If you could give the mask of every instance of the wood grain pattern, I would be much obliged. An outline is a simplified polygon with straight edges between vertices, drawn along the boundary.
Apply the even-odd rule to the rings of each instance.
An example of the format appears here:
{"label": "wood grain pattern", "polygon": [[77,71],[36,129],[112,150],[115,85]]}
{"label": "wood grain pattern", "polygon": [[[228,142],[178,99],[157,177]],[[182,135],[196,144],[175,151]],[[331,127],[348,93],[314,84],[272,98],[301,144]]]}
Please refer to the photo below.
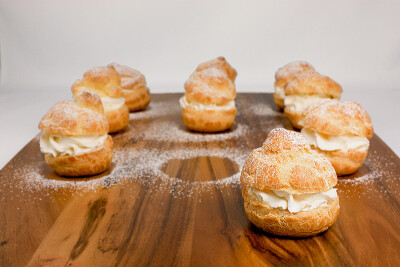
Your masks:
{"label": "wood grain pattern", "polygon": [[[201,156],[189,159],[171,159],[160,167],[162,172],[187,182],[187,188],[182,189],[176,182],[148,176],[155,181],[147,184],[133,176],[114,184],[106,184],[102,187],[86,190],[62,187],[33,189],[24,185],[24,176],[15,170],[28,165],[37,166],[46,179],[60,179],[43,162],[43,157],[39,151],[38,138],[34,139],[25,147],[0,171],[0,266],[139,266],[146,265],[159,266],[172,265],[221,266],[238,265],[242,266],[297,265],[337,266],[341,265],[400,266],[400,166],[400,160],[376,135],[371,141],[369,160],[354,176],[342,178],[338,184],[341,208],[338,221],[326,232],[311,238],[300,239],[282,238],[266,234],[250,224],[244,213],[242,196],[238,185],[217,186],[211,183],[205,188],[195,187],[195,183],[219,180],[237,173],[241,166],[228,158]],[[278,127],[292,128],[284,115],[277,113],[270,94],[238,94],[237,102],[239,113],[235,124],[247,125],[249,131],[238,138],[199,142],[173,142],[135,137],[123,138],[123,133],[114,135],[115,146],[126,149],[146,148],[158,151],[201,148],[214,149],[239,148],[247,153],[262,144],[271,129]],[[139,121],[131,122],[131,127],[141,127],[146,124],[158,124],[162,122],[176,122],[183,128],[179,112],[175,110],[156,117],[145,117]],[[153,95],[150,110],[155,103],[178,105],[179,94]],[[377,177],[366,182],[349,182],[350,178],[365,177],[369,174]],[[178,198],[172,192],[176,190],[190,190],[190,196],[184,193]],[[255,110],[256,105],[263,105],[264,109]],[[266,106],[271,108],[264,114]]]}

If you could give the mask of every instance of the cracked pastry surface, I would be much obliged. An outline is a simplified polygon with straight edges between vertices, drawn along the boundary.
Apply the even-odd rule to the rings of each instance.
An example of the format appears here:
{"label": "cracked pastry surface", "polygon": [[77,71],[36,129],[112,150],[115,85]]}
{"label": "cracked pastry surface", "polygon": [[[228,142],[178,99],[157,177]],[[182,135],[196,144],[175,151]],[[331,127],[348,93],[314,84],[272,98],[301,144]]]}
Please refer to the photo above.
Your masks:
{"label": "cracked pastry surface", "polygon": [[327,99],[340,99],[342,88],[339,84],[330,78],[322,75],[316,72],[306,72],[298,75],[286,86],[284,104],[284,112],[295,128],[301,129],[302,127],[300,123],[302,113],[308,105]]}
{"label": "cracked pastry surface", "polygon": [[279,109],[283,109],[284,107],[285,91],[287,84],[293,80],[297,75],[301,75],[303,73],[312,72],[316,71],[313,66],[307,62],[303,61],[295,61],[285,65],[277,70],[275,74],[275,81],[274,86],[275,90],[274,95],[274,101],[276,105],[277,105]]}
{"label": "cracked pastry surface", "polygon": [[137,70],[127,66],[122,65],[115,63],[111,63],[107,66],[114,70],[118,74],[120,78],[120,82],[123,94],[125,98],[125,102],[129,109],[129,111],[136,111],[145,109],[149,104],[151,99],[150,92],[147,86],[145,78],[143,74]]}
{"label": "cracked pastry surface", "polygon": [[336,221],[339,211],[339,199],[334,187],[337,182],[337,177],[334,169],[326,157],[311,149],[300,133],[279,128],[271,131],[262,147],[254,149],[243,167],[241,175],[242,193],[244,200],[245,211],[248,218],[254,225],[265,231],[276,235],[300,237],[315,235],[326,230]]}
{"label": "cracked pastry surface", "polygon": [[74,101],[63,101],[56,104],[46,113],[39,124],[39,129],[43,131],[40,140],[40,146],[41,150],[45,155],[45,161],[58,175],[70,177],[94,175],[102,172],[109,168],[112,160],[113,152],[113,143],[111,137],[107,134],[108,130],[108,122],[105,116],[102,104],[100,99],[96,94],[89,92],[83,92],[78,95]]}
{"label": "cracked pastry surface", "polygon": [[323,154],[329,159],[336,171],[337,175],[347,175],[356,172],[361,166],[367,156],[369,145],[369,140],[373,135],[373,127],[369,116],[365,110],[356,102],[352,101],[341,102],[333,100],[325,100],[310,106],[303,112],[303,117],[300,123],[303,125],[302,133],[305,138],[312,148]]}
{"label": "cracked pastry surface", "polygon": [[72,92],[75,97],[84,91],[89,91],[93,92],[99,96],[104,108],[104,113],[109,123],[109,132],[111,133],[119,131],[125,128],[129,122],[129,110],[125,102],[125,98],[122,89],[121,90],[120,78],[116,71],[107,67],[95,67],[84,73],[82,80],[77,80],[72,87]]}

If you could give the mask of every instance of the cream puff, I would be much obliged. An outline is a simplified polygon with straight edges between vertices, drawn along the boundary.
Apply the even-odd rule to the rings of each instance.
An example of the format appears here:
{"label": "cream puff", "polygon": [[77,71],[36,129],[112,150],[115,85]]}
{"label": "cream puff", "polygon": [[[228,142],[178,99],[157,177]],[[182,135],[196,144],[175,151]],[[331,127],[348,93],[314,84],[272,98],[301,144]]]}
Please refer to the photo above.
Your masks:
{"label": "cream puff", "polygon": [[104,112],[109,124],[109,133],[113,133],[123,129],[129,124],[129,109],[125,103],[125,99],[121,88],[119,75],[113,69],[106,67],[95,67],[86,72],[83,76],[83,79],[76,81],[72,87],[72,92],[75,97],[84,91],[90,91],[96,93],[101,99],[104,108]]}
{"label": "cream puff", "polygon": [[185,94],[179,101],[182,108],[182,116],[183,122],[189,130],[204,132],[219,132],[229,129],[233,125],[237,111],[235,104],[236,92],[234,83],[237,73],[222,56],[218,58],[201,64],[185,83]]}
{"label": "cream puff", "polygon": [[112,139],[108,134],[108,122],[105,116],[102,104],[100,99],[96,94],[89,92],[83,92],[73,101],[63,101],[56,104],[45,114],[39,124],[39,129],[43,131],[40,140],[40,149],[45,155],[45,161],[58,175],[70,177],[94,175],[102,172],[108,169],[112,161],[113,153],[113,143]]}
{"label": "cream puff", "polygon": [[299,123],[302,113],[307,106],[313,103],[326,99],[340,99],[342,88],[339,84],[330,78],[322,75],[316,72],[306,72],[304,73],[299,73],[294,80],[288,83],[285,89],[284,108],[284,112],[295,128],[301,129],[301,125]]}
{"label": "cream puff", "polygon": [[325,155],[330,161],[339,176],[351,174],[357,171],[363,163],[367,155],[369,146],[369,140],[373,135],[373,127],[369,116],[365,110],[357,103],[352,101],[342,102],[331,100],[325,100],[308,107],[303,113],[301,124],[303,125],[302,133],[307,142],[317,151]]}
{"label": "cream puff", "polygon": [[242,170],[240,179],[243,186],[242,191],[245,212],[249,220],[257,227],[269,233],[280,236],[301,237],[313,236],[326,230],[337,220],[340,208],[338,195],[334,187],[337,183],[337,177],[334,169],[326,157],[311,149],[300,133],[286,130],[282,128],[273,129],[261,147],[254,150],[247,160]]}
{"label": "cream puff", "polygon": [[112,63],[107,66],[116,71],[120,78],[121,86],[125,98],[125,102],[129,109],[129,111],[136,111],[145,109],[149,104],[151,99],[149,90],[146,84],[145,78],[143,74],[136,70],[127,66],[120,65],[116,63]]}
{"label": "cream puff", "polygon": [[277,70],[275,74],[275,81],[274,85],[275,91],[273,95],[275,103],[279,109],[283,109],[284,107],[285,89],[288,83],[294,79],[298,75],[302,73],[311,72],[315,72],[314,67],[308,63],[304,61],[295,61],[285,65]]}

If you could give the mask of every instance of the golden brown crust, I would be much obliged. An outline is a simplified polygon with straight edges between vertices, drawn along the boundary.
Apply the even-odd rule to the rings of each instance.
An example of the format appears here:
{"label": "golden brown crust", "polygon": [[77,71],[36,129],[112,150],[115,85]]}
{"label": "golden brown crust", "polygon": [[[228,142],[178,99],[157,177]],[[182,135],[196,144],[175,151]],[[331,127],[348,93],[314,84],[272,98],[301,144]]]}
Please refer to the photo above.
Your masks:
{"label": "golden brown crust", "polygon": [[236,78],[236,71],[226,62],[224,58],[218,58],[201,64],[185,83],[185,96],[188,102],[197,102],[205,104],[214,104],[219,105],[228,103],[236,98],[236,91],[234,81],[235,76]]}
{"label": "golden brown crust", "polygon": [[282,89],[285,86],[281,86],[293,79],[295,78],[298,73],[305,71],[315,71],[315,69],[312,65],[307,62],[303,61],[295,61],[287,64],[281,67],[276,71],[275,76],[275,80]]}
{"label": "golden brown crust", "polygon": [[141,110],[146,108],[150,102],[151,99],[149,90],[146,86],[146,81],[144,75],[137,70],[126,66],[115,63],[111,63],[107,66],[113,69],[119,76],[121,80],[121,87],[123,90],[123,94],[125,98],[125,102],[129,109],[129,111],[136,111]]}
{"label": "golden brown crust", "polygon": [[120,108],[112,110],[108,110],[104,113],[107,119],[109,124],[109,133],[112,133],[117,132],[125,128],[129,123],[129,111],[128,107],[124,103]]}
{"label": "golden brown crust", "polygon": [[82,80],[78,80],[73,84],[72,89],[73,95],[75,96],[79,95],[82,91],[90,91],[95,93],[101,97],[107,97],[105,96],[116,98],[124,96],[121,89],[120,80],[119,76],[116,71],[111,68],[105,67],[95,67],[84,73]]}
{"label": "golden brown crust", "polygon": [[250,186],[262,191],[267,190],[275,190],[284,191],[293,194],[324,192],[335,186],[337,182],[337,177],[334,169],[326,157],[311,149],[301,134],[293,131],[289,131],[281,128],[278,128],[271,131],[262,147],[255,149],[248,158],[242,170],[240,181],[243,185]]}
{"label": "golden brown crust", "polygon": [[284,107],[284,99],[279,96],[276,92],[277,88],[282,88],[285,92],[286,86],[287,88],[288,83],[295,79],[297,76],[306,74],[312,72],[316,72],[313,66],[308,63],[304,61],[296,61],[289,63],[282,67],[277,70],[275,74],[275,81],[274,85],[275,89],[274,97],[274,101],[278,108],[283,109]]}
{"label": "golden brown crust", "polygon": [[150,103],[151,97],[150,93],[147,87],[143,87],[136,89],[129,92],[125,91],[124,90],[125,102],[129,109],[129,111],[136,111],[145,109],[148,105]]}
{"label": "golden brown crust", "polygon": [[196,71],[198,72],[212,67],[216,67],[224,71],[232,82],[234,82],[236,78],[237,74],[237,71],[228,63],[224,57],[218,57],[218,58],[202,63],[197,67]]}
{"label": "golden brown crust", "polygon": [[57,156],[55,157],[50,154],[45,154],[45,160],[48,165],[53,168],[56,173],[61,176],[71,177],[86,176],[98,174],[108,169],[112,161],[113,153],[113,143],[112,138],[108,135],[106,140],[102,146],[97,150],[79,155],[75,155]]}
{"label": "golden brown crust", "polygon": [[236,98],[236,92],[234,84],[228,77],[226,73],[217,68],[213,67],[198,72],[194,72],[186,82],[185,85],[185,95],[188,102],[199,102],[205,104],[215,104],[219,105],[228,103]]}
{"label": "golden brown crust", "polygon": [[229,129],[233,125],[237,111],[236,107],[232,109],[226,110],[197,110],[190,107],[186,107],[182,109],[182,116],[183,122],[187,128],[194,131],[203,132],[218,132],[223,131]]}
{"label": "golden brown crust", "polygon": [[274,98],[274,102],[279,109],[282,110],[284,107],[284,99],[280,97],[277,93],[274,93],[273,96]]}
{"label": "golden brown crust", "polygon": [[332,100],[325,100],[309,106],[305,110],[302,115],[302,119],[301,123],[303,126],[323,134],[339,136],[346,135],[353,135],[370,138],[373,136],[373,127],[369,116],[365,110],[356,102],[352,101],[341,102]]}
{"label": "golden brown crust", "polygon": [[245,212],[249,220],[257,227],[269,233],[281,236],[302,237],[313,236],[326,230],[337,220],[340,208],[339,203],[339,198],[328,202],[327,206],[321,207],[307,211],[304,211],[296,213],[290,213],[289,211],[278,208],[273,208],[266,204],[259,202],[247,193],[246,186],[242,190],[242,195],[244,199],[244,206]]}
{"label": "golden brown crust", "polygon": [[144,87],[146,87],[146,81],[144,75],[140,72],[139,71],[129,67],[115,63],[111,63],[107,66],[112,69],[119,75],[121,82],[121,88],[124,89],[133,90],[138,89]]}
{"label": "golden brown crust", "polygon": [[107,133],[109,128],[108,123],[104,115],[103,107],[100,99],[97,95],[90,92],[82,92],[81,94],[77,95],[75,101],[63,101],[59,102],[52,107],[50,109],[43,117],[39,124],[39,129],[45,132],[62,135],[94,135]]}
{"label": "golden brown crust", "polygon": [[342,91],[342,87],[336,82],[330,78],[326,76],[322,76],[322,75],[316,72],[307,72],[305,73],[301,73],[297,75],[292,81],[288,83],[285,89],[285,95],[301,94],[302,95],[318,95],[322,97],[331,98],[340,98]]}
{"label": "golden brown crust", "polygon": [[340,176],[352,174],[356,172],[362,165],[367,155],[368,151],[367,149],[363,151],[356,150],[354,149],[350,149],[346,151],[338,151],[340,150],[332,151],[328,151],[322,150],[316,147],[312,146],[316,151],[324,155],[328,158],[335,170],[337,175]]}
{"label": "golden brown crust", "polygon": [[301,121],[302,117],[302,113],[297,112],[293,112],[285,108],[284,111],[284,113],[288,118],[292,124],[294,128],[298,129],[302,129]]}

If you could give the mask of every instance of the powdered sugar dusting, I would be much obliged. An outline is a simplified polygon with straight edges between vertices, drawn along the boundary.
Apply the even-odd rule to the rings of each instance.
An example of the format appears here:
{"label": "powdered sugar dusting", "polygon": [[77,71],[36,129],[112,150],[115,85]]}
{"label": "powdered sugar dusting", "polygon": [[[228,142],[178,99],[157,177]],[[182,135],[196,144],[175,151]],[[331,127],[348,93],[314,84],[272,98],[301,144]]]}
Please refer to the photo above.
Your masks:
{"label": "powdered sugar dusting", "polygon": [[350,134],[361,136],[372,135],[373,130],[370,118],[366,111],[356,102],[352,101],[340,102],[336,100],[322,100],[308,106],[303,113],[303,123],[305,127],[310,126],[315,127],[322,124],[324,128],[335,129],[339,127],[338,131],[343,131]]}
{"label": "powdered sugar dusting", "polygon": [[130,67],[129,66],[121,65],[117,63],[111,63],[107,66],[112,68],[121,76],[129,76],[133,78],[138,78],[141,76],[143,76],[143,74],[137,70]]}
{"label": "powdered sugar dusting", "polygon": [[64,188],[79,189],[79,192],[85,192],[113,185],[121,182],[125,180],[133,180],[148,186],[154,183],[159,183],[160,179],[165,182],[174,184],[174,190],[170,194],[179,194],[180,197],[192,195],[194,191],[206,190],[210,186],[222,187],[226,186],[239,185],[240,171],[226,178],[214,181],[188,181],[169,176],[162,171],[161,167],[170,160],[175,159],[186,159],[200,157],[214,157],[227,158],[234,162],[239,166],[242,166],[249,154],[237,149],[218,149],[214,148],[210,149],[201,148],[191,149],[182,149],[166,151],[160,151],[130,147],[123,150],[116,150],[113,161],[114,165],[109,173],[98,176],[92,179],[67,179],[55,177],[51,179],[44,174],[47,167],[43,161],[41,164],[28,164],[15,170],[15,175],[20,178],[16,184],[18,187],[33,191],[45,188],[52,189]]}
{"label": "powdered sugar dusting", "polygon": [[[122,183],[134,183],[159,190],[167,190],[175,197],[187,197],[198,196],[194,193],[213,188],[238,187],[241,169],[244,165],[254,146],[248,144],[243,136],[251,134],[258,140],[264,139],[274,121],[282,121],[276,119],[279,113],[274,111],[267,104],[256,103],[246,109],[240,110],[243,103],[239,101],[239,112],[250,112],[254,121],[244,121],[238,118],[232,130],[221,133],[211,134],[201,134],[187,131],[180,119],[180,108],[176,97],[152,102],[149,108],[142,112],[131,113],[131,123],[126,131],[113,135],[115,143],[115,152],[112,166],[108,172],[97,176],[80,179],[61,178],[55,175],[40,157],[40,151],[24,156],[24,162],[9,166],[12,171],[13,179],[3,179],[10,183],[0,187],[0,195],[5,192],[15,192],[15,186],[21,192],[29,191],[33,192],[40,191],[50,197],[52,190],[66,189],[72,190],[75,195]],[[170,176],[163,172],[163,166],[172,159],[187,159],[199,157],[211,157],[226,158],[235,163],[240,168],[237,172],[226,178],[214,181],[189,181]],[[392,171],[396,167],[394,159],[389,158],[375,151],[370,151],[359,176],[354,178],[339,178],[338,185],[341,191],[343,187],[352,192],[351,187],[362,185],[363,189],[359,195],[369,193],[377,187],[380,182],[389,181],[382,190],[389,190],[391,185],[395,187],[399,177],[395,177]],[[288,135],[291,144],[301,145],[303,141],[296,137],[296,133],[282,129],[276,129],[270,134],[281,135]],[[268,125],[268,131],[260,126],[261,121]],[[34,140],[38,146],[38,135]],[[124,138],[132,142],[125,142]],[[153,143],[158,148],[152,147]],[[268,115],[272,116],[264,120]],[[262,163],[259,167],[263,168]]]}
{"label": "powdered sugar dusting", "polygon": [[393,162],[389,160],[384,160],[379,156],[378,156],[376,151],[370,153],[364,162],[364,166],[365,165],[369,171],[365,174],[361,176],[350,178],[339,177],[338,182],[344,184],[368,184],[373,183],[375,179],[379,179],[384,178],[391,177],[395,176],[391,170],[394,166]]}
{"label": "powdered sugar dusting", "polygon": [[138,112],[130,113],[130,120],[134,121],[138,120],[147,119],[152,119],[157,118],[168,115],[179,116],[181,109],[177,100],[176,103],[172,104],[169,102],[158,102],[152,101],[148,107],[143,111]]}
{"label": "powdered sugar dusting", "polygon": [[[200,133],[189,131],[181,121],[181,109],[178,103],[175,105],[168,104],[165,102],[160,102],[156,103],[152,103],[150,107],[144,111],[139,113],[131,113],[130,117],[131,121],[127,130],[113,137],[118,140],[124,140],[132,138],[143,140],[149,140],[175,142],[203,142],[218,141],[239,138],[249,132],[249,127],[243,123],[235,122],[231,129],[220,133]],[[157,119],[157,123],[153,122]]]}
{"label": "powdered sugar dusting", "polygon": [[120,76],[121,86],[124,89],[134,89],[134,87],[141,86],[145,86],[146,82],[145,78],[143,74],[137,70],[127,66],[122,65],[115,63],[110,63],[107,67],[113,68],[118,74]]}
{"label": "powdered sugar dusting", "polygon": [[[41,130],[57,134],[72,135],[76,135],[98,132],[106,133],[108,128],[108,123],[105,117],[102,113],[98,112],[102,108],[98,106],[101,105],[100,99],[96,95],[86,92],[77,97],[76,101],[61,101],[52,106],[48,112],[43,117],[39,125]],[[92,108],[86,106],[82,106],[79,101],[85,101],[91,104]],[[91,99],[90,100],[90,96],[95,98]]]}
{"label": "powdered sugar dusting", "polygon": [[[227,72],[220,68],[213,66],[208,67],[199,71],[196,70],[189,78],[185,83],[186,94],[198,95],[202,95],[209,99],[220,98],[224,99],[224,101],[228,102],[235,99],[236,93],[234,81],[229,78]],[[222,83],[224,86],[220,87]]]}
{"label": "powdered sugar dusting", "polygon": [[249,109],[251,113],[257,116],[282,116],[282,113],[277,111],[273,109],[271,105],[268,105],[263,103],[259,103],[251,106]]}
{"label": "powdered sugar dusting", "polygon": [[271,151],[282,152],[285,150],[292,150],[304,148],[308,148],[311,149],[302,135],[303,134],[293,131],[287,130],[283,128],[276,128],[271,131],[263,145],[263,148]]}
{"label": "powdered sugar dusting", "polygon": [[98,67],[94,67],[87,71],[84,75],[88,75],[94,78],[102,77],[109,74],[109,70],[105,67],[100,67],[100,66]]}
{"label": "powdered sugar dusting", "polygon": [[247,133],[249,130],[248,126],[240,123],[234,125],[232,129],[224,132],[218,133],[209,133],[205,134],[201,133],[191,132],[184,127],[184,125],[177,122],[171,121],[167,121],[165,122],[159,122],[161,123],[147,125],[146,129],[140,129],[132,127],[130,131],[117,137],[117,138],[122,139],[135,137],[136,139],[153,140],[158,141],[181,142],[201,142],[218,141],[231,139],[238,138],[243,135]]}
{"label": "powdered sugar dusting", "polygon": [[200,71],[196,72],[196,75],[203,76],[213,77],[223,79],[228,79],[228,77],[225,71],[221,70],[220,68],[214,67],[209,67],[211,68],[207,68]]}
{"label": "powdered sugar dusting", "polygon": [[277,80],[283,78],[287,78],[285,77],[291,76],[299,72],[306,70],[314,70],[314,67],[307,62],[303,61],[296,61],[289,63],[278,69],[275,74],[275,79]]}

